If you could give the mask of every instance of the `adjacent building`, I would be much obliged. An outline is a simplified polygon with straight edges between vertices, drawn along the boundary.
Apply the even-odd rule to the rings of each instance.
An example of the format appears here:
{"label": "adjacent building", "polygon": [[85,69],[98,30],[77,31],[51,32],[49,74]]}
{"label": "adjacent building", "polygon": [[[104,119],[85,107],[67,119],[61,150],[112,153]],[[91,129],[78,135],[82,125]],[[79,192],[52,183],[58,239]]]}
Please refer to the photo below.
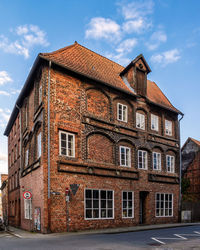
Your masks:
{"label": "adjacent building", "polygon": [[[126,68],[94,52],[75,42],[74,44],[51,53],[43,53],[38,55],[21,92],[18,98],[5,131],[5,135],[8,136],[9,172],[9,195],[10,219],[14,214],[10,208],[15,207],[15,220],[20,219],[22,229],[50,232],[70,231],[113,227],[130,226],[141,224],[170,223],[178,221],[179,192],[179,163],[180,138],[178,117],[183,114],[173,106],[155,83],[147,79],[147,75],[151,70],[143,56],[139,54]],[[22,194],[28,190],[32,195],[31,199],[24,199]],[[18,213],[17,206],[21,207],[21,214],[17,217]],[[20,156],[16,152],[19,144]],[[20,189],[18,174],[20,168]]]}
{"label": "adjacent building", "polygon": [[1,214],[0,218],[3,219],[4,222],[7,222],[8,220],[8,175],[6,174],[1,174],[1,179],[0,196],[0,206]]}
{"label": "adjacent building", "polygon": [[182,172],[183,178],[185,181],[187,185],[187,191],[186,189],[187,197],[185,197],[185,198],[191,201],[199,201],[200,199],[200,141],[194,139],[190,137],[189,137],[183,146],[181,152],[182,150]]}

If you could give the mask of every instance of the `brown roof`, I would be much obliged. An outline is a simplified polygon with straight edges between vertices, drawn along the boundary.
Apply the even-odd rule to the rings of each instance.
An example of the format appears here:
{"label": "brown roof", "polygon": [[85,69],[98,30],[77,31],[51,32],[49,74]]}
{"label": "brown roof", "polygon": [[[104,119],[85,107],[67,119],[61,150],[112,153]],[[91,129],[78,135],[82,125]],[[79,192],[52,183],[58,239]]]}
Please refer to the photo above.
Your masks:
{"label": "brown roof", "polygon": [[200,141],[197,140],[190,137],[190,139],[200,147]]}
{"label": "brown roof", "polygon": [[[74,44],[58,50],[51,53],[41,53],[40,57],[44,58],[69,69],[89,77],[106,83],[129,92],[132,94],[136,94],[125,84],[119,74],[124,70],[124,67],[94,52],[75,42]],[[148,80],[147,83],[147,98],[152,102],[160,105],[170,109],[176,112],[180,113],[169,101],[157,85],[153,82]]]}

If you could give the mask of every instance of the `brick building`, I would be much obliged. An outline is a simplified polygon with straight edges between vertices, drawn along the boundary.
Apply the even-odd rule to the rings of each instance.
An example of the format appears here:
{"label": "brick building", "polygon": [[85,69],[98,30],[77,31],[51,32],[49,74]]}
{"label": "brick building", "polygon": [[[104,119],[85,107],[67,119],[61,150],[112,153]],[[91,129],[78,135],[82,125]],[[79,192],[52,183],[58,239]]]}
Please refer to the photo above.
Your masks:
{"label": "brick building", "polygon": [[[53,232],[135,225],[174,222],[178,221],[179,183],[179,131],[178,116],[183,114],[173,106],[154,82],[147,80],[147,74],[151,71],[143,56],[139,55],[126,68],[76,43],[54,52],[39,54],[31,70],[23,88],[18,98],[5,131],[9,141],[12,136],[13,127],[18,116],[20,117],[21,165],[20,191],[21,203],[21,227],[28,230],[36,229],[42,232]],[[31,199],[25,201],[22,197],[23,191],[29,191],[33,194]],[[70,199],[66,203],[66,189],[70,190]],[[8,147],[10,155],[13,147],[12,142]]]}
{"label": "brick building", "polygon": [[6,174],[1,174],[1,180],[0,195],[1,193],[0,199],[0,203],[1,215],[0,217],[3,218],[4,221],[7,220],[8,216],[8,175]]}
{"label": "brick building", "polygon": [[199,201],[200,199],[200,141],[194,139],[189,137],[183,146],[181,151],[182,153],[182,173],[183,177],[185,180],[189,180],[188,185],[188,187],[186,191],[187,195],[183,198],[188,199],[191,201]]}

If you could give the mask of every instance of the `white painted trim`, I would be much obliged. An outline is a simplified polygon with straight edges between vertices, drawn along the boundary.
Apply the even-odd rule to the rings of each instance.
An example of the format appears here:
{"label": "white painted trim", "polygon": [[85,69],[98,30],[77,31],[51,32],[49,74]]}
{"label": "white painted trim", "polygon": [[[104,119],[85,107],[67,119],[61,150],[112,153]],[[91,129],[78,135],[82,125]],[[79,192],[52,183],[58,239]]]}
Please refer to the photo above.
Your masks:
{"label": "white painted trim", "polygon": [[[107,220],[114,219],[114,207],[115,209],[114,202],[115,202],[114,197],[114,190],[102,189],[88,188],[84,188],[84,220]],[[86,190],[98,190],[99,192],[99,218],[86,218]],[[111,204],[113,204],[112,211],[113,217],[100,218],[101,212],[100,195],[100,191],[111,191],[113,195],[113,200],[112,198],[113,203]],[[106,210],[108,209],[107,207]]]}
{"label": "white painted trim", "polygon": [[[134,195],[134,191],[122,190],[121,193],[121,203],[122,215],[122,219],[133,219],[134,217],[135,206]],[[132,194],[132,217],[123,217],[123,192],[128,192],[126,193],[131,192]]]}
{"label": "white painted trim", "polygon": [[[166,193],[160,192],[156,192],[155,195],[155,217],[158,218],[169,217],[173,217],[174,205],[174,197],[173,193]],[[165,215],[165,196],[166,194],[171,195],[172,195],[172,215],[165,216],[167,215],[160,216],[156,215],[156,203],[157,199],[156,198],[157,194],[164,194],[164,202],[163,200],[164,206],[163,208],[164,212]],[[168,201],[169,203],[169,200]]]}
{"label": "white painted trim", "polygon": [[[124,122],[126,122],[127,124],[128,118],[128,106],[120,103],[117,103],[117,120]],[[119,107],[121,104],[122,112],[122,119],[119,118]],[[126,110],[125,117],[123,117],[123,107],[126,107]]]}
{"label": "white painted trim", "polygon": [[[148,170],[146,169],[148,169],[148,152],[144,150],[138,150],[137,160],[138,162],[138,169]],[[142,152],[142,165],[144,165],[143,159],[144,157],[143,158],[143,153],[146,152],[145,163],[146,163],[146,167],[144,168],[145,167],[140,168],[139,165],[139,152]]]}
{"label": "white painted trim", "polygon": [[[158,131],[159,131],[159,117],[157,115],[151,114],[151,130]],[[152,128],[153,121],[152,123],[153,119],[155,121],[156,119],[156,124],[155,128]]]}
{"label": "white painted trim", "polygon": [[[125,167],[131,168],[131,148],[129,147],[124,146],[120,146],[119,155],[120,153],[120,166]],[[126,149],[130,150],[129,151],[128,158],[128,165],[122,165],[121,162],[121,148],[125,148],[125,155],[126,153]]]}
{"label": "white painted trim", "polygon": [[[76,156],[75,151],[75,134],[71,133],[61,130],[59,130],[59,155],[68,157],[75,158],[75,154]],[[61,136],[62,132],[64,134],[66,134],[66,139],[68,136],[69,135],[73,136],[73,155],[71,156],[68,155],[68,145],[66,140],[66,155],[61,154]]]}
{"label": "white painted trim", "polygon": [[[174,173],[175,171],[175,157],[171,155],[166,155],[166,168],[168,173]],[[168,162],[167,158],[170,157],[170,171],[168,171]],[[172,169],[172,158],[173,160],[173,172]]]}
{"label": "white painted trim", "polygon": [[[153,151],[155,152],[152,152],[152,162],[153,170],[156,171],[161,171],[162,170],[162,166],[161,162],[162,164],[161,153],[157,152]],[[160,155],[160,161],[158,165],[158,169],[154,168],[154,154],[156,154],[156,158],[157,158],[157,155]],[[156,165],[157,166],[158,159],[156,159]]]}

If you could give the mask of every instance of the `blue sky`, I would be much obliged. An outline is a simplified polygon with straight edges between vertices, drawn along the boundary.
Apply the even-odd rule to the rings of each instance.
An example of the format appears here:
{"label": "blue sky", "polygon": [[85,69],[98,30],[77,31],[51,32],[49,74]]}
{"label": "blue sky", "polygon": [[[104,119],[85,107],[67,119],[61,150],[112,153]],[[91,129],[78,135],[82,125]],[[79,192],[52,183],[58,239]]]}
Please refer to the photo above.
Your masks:
{"label": "blue sky", "polygon": [[7,139],[3,134],[7,122],[15,102],[38,53],[43,52],[50,52],[71,44],[76,41],[92,50],[101,54],[125,66],[139,54],[143,54],[152,70],[148,78],[156,82],[175,107],[182,111],[185,115],[181,123],[181,139],[183,143],[189,136],[200,140],[199,126],[200,120],[199,112],[200,96],[199,72],[200,38],[200,20],[199,15],[200,1],[194,0],[139,0],[135,1],[89,0],[75,0],[71,1],[61,0],[46,0],[38,1],[32,0],[6,1],[0,0],[0,118],[0,172],[7,172]]}

